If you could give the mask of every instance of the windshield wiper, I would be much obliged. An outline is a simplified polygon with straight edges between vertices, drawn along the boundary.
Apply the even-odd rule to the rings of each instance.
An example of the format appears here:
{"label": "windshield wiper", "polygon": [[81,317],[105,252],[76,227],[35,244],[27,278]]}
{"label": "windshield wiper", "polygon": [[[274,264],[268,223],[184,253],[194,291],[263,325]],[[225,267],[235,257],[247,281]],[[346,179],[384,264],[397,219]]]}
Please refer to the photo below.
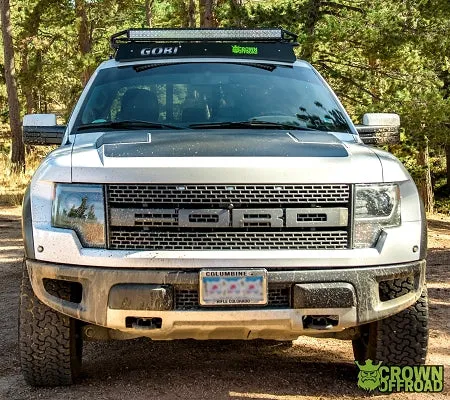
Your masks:
{"label": "windshield wiper", "polygon": [[218,122],[214,122],[194,124],[190,124],[188,128],[198,129],[196,128],[207,129],[218,129],[222,128],[227,129],[246,128],[255,129],[281,129],[304,130],[311,131],[316,129],[314,129],[300,126],[292,124],[264,121],[258,120],[240,121]]}
{"label": "windshield wiper", "polygon": [[135,120],[126,120],[122,121],[115,121],[85,124],[79,125],[76,130],[78,131],[102,128],[115,129],[136,129],[149,128],[164,129],[162,128],[171,129],[185,129],[187,128],[175,125],[153,122]]}

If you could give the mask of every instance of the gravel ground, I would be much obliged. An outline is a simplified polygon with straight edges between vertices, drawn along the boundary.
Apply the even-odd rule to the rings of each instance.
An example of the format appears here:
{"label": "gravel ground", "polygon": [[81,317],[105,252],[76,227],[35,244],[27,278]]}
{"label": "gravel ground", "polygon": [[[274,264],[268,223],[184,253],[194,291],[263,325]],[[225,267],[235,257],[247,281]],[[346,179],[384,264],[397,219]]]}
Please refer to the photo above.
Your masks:
{"label": "gravel ground", "polygon": [[[17,313],[22,251],[19,208],[0,208],[0,399],[78,399],[100,400],[113,399],[266,399],[276,400],[346,398],[355,399],[368,396],[356,386],[357,369],[354,364],[350,342],[300,337],[291,348],[281,345],[269,345],[258,342],[203,342],[189,341],[155,342],[145,339],[116,342],[92,342],[84,344],[83,371],[80,382],[74,386],[46,389],[28,387],[22,378],[17,354]],[[446,381],[444,392],[437,394],[414,394],[398,393],[390,395],[376,395],[377,399],[449,399],[450,382],[448,378],[450,358],[450,217],[431,216],[429,222],[428,282],[430,301],[430,340],[428,364],[446,364]]]}

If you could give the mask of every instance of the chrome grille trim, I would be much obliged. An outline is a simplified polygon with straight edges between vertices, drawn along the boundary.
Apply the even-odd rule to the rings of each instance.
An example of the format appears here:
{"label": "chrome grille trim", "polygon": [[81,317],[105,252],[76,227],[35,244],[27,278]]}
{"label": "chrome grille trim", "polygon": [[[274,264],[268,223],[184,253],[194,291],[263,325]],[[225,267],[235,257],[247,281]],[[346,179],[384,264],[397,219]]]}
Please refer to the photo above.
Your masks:
{"label": "chrome grille trim", "polygon": [[174,209],[152,209],[152,210],[128,208],[122,209],[114,208],[110,208],[109,215],[110,213],[110,226],[126,226],[147,227],[178,226],[178,212]]}
{"label": "chrome grille trim", "polygon": [[237,209],[181,209],[123,208],[111,207],[109,212],[110,218],[110,226],[115,227],[172,227],[195,228],[227,228],[231,227],[236,228],[300,228],[311,227],[318,228],[330,227],[335,228],[348,226],[348,209],[344,207],[328,207],[257,209],[253,208]]}
{"label": "chrome grille trim", "polygon": [[261,204],[340,204],[350,203],[350,186],[346,184],[334,184],[320,185],[316,184],[306,185],[180,185],[114,184],[107,185],[108,204],[128,204],[132,205],[145,204],[149,206],[157,204],[163,204],[167,206],[207,205],[233,204],[243,206],[257,206]]}
{"label": "chrome grille trim", "polygon": [[320,249],[348,249],[348,233],[344,231],[294,231],[250,232],[242,231],[226,232],[218,231],[214,232],[170,231],[151,231],[135,230],[131,231],[110,229],[109,239],[109,249],[135,249],[151,251],[200,250],[292,250],[309,249],[313,250]]}

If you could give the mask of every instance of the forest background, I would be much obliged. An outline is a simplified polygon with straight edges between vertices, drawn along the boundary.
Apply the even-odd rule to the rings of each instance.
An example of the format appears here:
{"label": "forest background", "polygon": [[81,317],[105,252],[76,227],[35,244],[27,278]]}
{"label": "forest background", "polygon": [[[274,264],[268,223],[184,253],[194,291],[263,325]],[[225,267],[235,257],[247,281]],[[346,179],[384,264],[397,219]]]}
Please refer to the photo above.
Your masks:
{"label": "forest background", "polygon": [[401,144],[388,147],[404,164],[415,180],[428,211],[450,212],[450,1],[443,0],[230,0],[0,0],[0,11],[2,35],[0,61],[0,203],[15,204],[20,202],[25,188],[37,164],[53,148],[24,146],[21,137],[21,119],[27,113],[56,113],[61,123],[65,123],[83,87],[98,64],[110,56],[109,38],[113,33],[131,27],[282,27],[299,35],[296,53],[299,58],[309,61],[327,80],[340,98],[355,123],[359,122],[365,112],[396,112],[402,117]]}

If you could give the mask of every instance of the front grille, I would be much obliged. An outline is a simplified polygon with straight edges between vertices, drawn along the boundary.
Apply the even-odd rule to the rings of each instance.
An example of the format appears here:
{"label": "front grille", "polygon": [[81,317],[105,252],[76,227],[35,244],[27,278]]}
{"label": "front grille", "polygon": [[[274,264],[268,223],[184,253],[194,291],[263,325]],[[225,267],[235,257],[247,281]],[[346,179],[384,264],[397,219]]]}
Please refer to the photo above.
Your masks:
{"label": "front grille", "polygon": [[188,250],[255,250],[346,249],[349,245],[350,224],[341,223],[339,216],[347,217],[350,206],[350,185],[342,184],[318,185],[193,185],[175,184],[171,185],[123,184],[109,184],[106,189],[109,214],[108,221],[108,248],[112,249],[162,251]]}
{"label": "front grille", "polygon": [[290,307],[290,297],[291,290],[290,286],[286,287],[287,286],[275,286],[277,285],[271,286],[269,283],[268,298],[268,306],[275,307]]}
{"label": "front grille", "polygon": [[247,232],[243,231],[229,232],[222,232],[162,231],[110,230],[110,237],[109,248],[114,249],[144,249],[152,251],[191,250],[288,250],[311,249],[344,249],[348,247],[348,233],[344,231],[299,231],[287,232],[283,231],[271,232]]}
{"label": "front grille", "polygon": [[175,310],[190,310],[199,308],[199,294],[197,289],[175,289]]}
{"label": "front grille", "polygon": [[350,194],[350,186],[345,184],[315,185],[170,185],[122,184],[110,184],[107,188],[109,204],[129,204],[134,206],[146,204],[150,206],[159,205],[173,206],[202,205],[216,206],[233,204],[241,206],[257,206],[264,204],[344,204],[349,202]]}
{"label": "front grille", "polygon": [[[256,307],[263,308],[267,307],[272,308],[290,308],[291,304],[290,297],[291,299],[291,286],[283,284],[273,284],[269,283],[268,292],[268,304],[264,306],[236,306],[240,308],[247,307],[255,308]],[[203,309],[206,307],[201,307],[199,303],[199,294],[197,288],[179,288],[175,287],[175,310],[194,310]]]}

